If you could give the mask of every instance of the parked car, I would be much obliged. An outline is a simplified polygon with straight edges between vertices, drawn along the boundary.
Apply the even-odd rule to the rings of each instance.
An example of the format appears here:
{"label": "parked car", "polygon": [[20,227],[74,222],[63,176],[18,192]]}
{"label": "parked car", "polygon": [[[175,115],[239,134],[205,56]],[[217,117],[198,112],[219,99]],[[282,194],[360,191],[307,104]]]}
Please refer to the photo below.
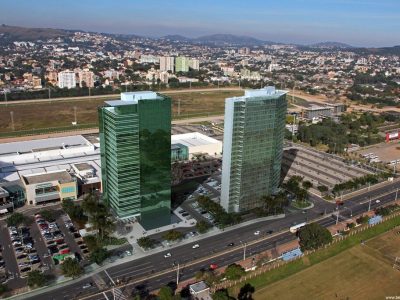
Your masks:
{"label": "parked car", "polygon": [[192,249],[196,249],[199,248],[199,244],[194,244],[192,247]]}
{"label": "parked car", "polygon": [[164,254],[164,258],[168,258],[171,257],[171,253],[167,252],[169,253]]}

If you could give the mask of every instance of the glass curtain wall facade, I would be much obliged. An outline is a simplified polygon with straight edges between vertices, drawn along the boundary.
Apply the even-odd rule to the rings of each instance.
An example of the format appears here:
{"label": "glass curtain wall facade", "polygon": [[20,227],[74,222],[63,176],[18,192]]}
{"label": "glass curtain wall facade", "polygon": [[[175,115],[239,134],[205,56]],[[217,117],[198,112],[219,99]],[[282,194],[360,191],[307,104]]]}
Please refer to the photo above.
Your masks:
{"label": "glass curtain wall facade", "polygon": [[280,179],[281,161],[283,150],[283,143],[287,105],[285,92],[275,90],[272,86],[259,90],[247,91],[244,97],[227,98],[225,104],[225,114],[222,176],[221,197],[221,205],[229,212],[241,212],[262,206],[261,196],[270,195],[277,191]]}
{"label": "glass curtain wall facade", "polygon": [[140,92],[138,93],[124,93],[120,96],[126,96],[127,100],[107,101],[105,106],[99,108],[99,118],[103,198],[113,210],[119,218],[138,217],[142,225],[147,229],[159,227],[170,223],[171,183],[170,169],[171,165],[171,144],[170,140],[171,128],[171,102],[170,98],[162,96],[149,92]]}

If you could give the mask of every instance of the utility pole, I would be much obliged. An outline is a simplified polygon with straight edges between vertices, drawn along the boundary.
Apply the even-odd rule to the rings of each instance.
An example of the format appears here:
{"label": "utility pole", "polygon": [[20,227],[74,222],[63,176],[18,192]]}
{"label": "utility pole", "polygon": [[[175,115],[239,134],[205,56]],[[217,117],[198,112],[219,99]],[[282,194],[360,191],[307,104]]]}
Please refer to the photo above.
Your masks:
{"label": "utility pole", "polygon": [[77,125],[77,108],[78,107],[74,106],[74,115],[75,125]]}
{"label": "utility pole", "polygon": [[177,270],[176,283],[178,286],[179,282],[179,271],[180,265],[178,262],[177,266]]}
{"label": "utility pole", "polygon": [[7,106],[7,94],[6,90],[4,90],[4,94],[6,106]]}
{"label": "utility pole", "polygon": [[13,113],[14,115],[13,111],[10,111],[11,123],[11,128],[13,132],[15,129],[14,124],[14,120]]}
{"label": "utility pole", "polygon": [[294,116],[292,127],[292,142],[293,144],[294,136],[294,129],[296,122],[296,114],[292,115]]}
{"label": "utility pole", "polygon": [[239,77],[239,90],[241,87],[241,82]]}
{"label": "utility pole", "polygon": [[294,84],[292,91],[292,105],[294,102],[294,94],[295,86]]}
{"label": "utility pole", "polygon": [[337,212],[336,225],[338,224],[339,218],[339,205],[337,208]]}
{"label": "utility pole", "polygon": [[49,86],[48,91],[48,96],[50,100],[51,98],[51,90]]}
{"label": "utility pole", "polygon": [[369,202],[368,211],[370,211],[371,207],[371,203],[372,199],[373,198],[369,197]]}
{"label": "utility pole", "polygon": [[398,194],[398,190],[400,189],[396,189],[395,200],[396,202],[397,200]]}
{"label": "utility pole", "polygon": [[247,259],[246,258],[246,252],[247,244],[245,241],[244,245],[243,260]]}
{"label": "utility pole", "polygon": [[181,101],[182,100],[178,99],[178,116],[180,116],[180,105]]}

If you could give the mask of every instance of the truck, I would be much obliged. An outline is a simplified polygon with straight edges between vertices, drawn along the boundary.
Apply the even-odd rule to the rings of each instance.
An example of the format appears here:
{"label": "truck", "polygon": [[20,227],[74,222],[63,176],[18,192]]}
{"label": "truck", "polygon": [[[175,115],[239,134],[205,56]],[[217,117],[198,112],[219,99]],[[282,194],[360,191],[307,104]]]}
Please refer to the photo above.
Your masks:
{"label": "truck", "polygon": [[300,223],[296,225],[290,227],[289,230],[292,233],[297,233],[298,230],[306,225],[306,222],[302,222],[304,223]]}

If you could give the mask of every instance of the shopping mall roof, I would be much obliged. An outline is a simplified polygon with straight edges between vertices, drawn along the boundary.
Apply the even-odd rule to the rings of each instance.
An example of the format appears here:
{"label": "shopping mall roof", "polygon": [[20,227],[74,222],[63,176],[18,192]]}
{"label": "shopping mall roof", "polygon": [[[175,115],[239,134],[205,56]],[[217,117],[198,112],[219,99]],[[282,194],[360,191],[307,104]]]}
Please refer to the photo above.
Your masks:
{"label": "shopping mall roof", "polygon": [[181,134],[173,135],[171,137],[171,143],[174,144],[180,144],[184,145],[188,147],[194,147],[213,144],[217,144],[221,143],[221,142],[213,138],[207,136],[198,132],[192,132],[190,133]]}
{"label": "shopping mall roof", "polygon": [[58,181],[61,183],[65,183],[70,182],[73,180],[70,174],[65,170],[61,171],[58,171],[45,173],[41,173],[28,175],[24,175],[23,178],[26,184],[32,184],[45,183],[53,181]]}

